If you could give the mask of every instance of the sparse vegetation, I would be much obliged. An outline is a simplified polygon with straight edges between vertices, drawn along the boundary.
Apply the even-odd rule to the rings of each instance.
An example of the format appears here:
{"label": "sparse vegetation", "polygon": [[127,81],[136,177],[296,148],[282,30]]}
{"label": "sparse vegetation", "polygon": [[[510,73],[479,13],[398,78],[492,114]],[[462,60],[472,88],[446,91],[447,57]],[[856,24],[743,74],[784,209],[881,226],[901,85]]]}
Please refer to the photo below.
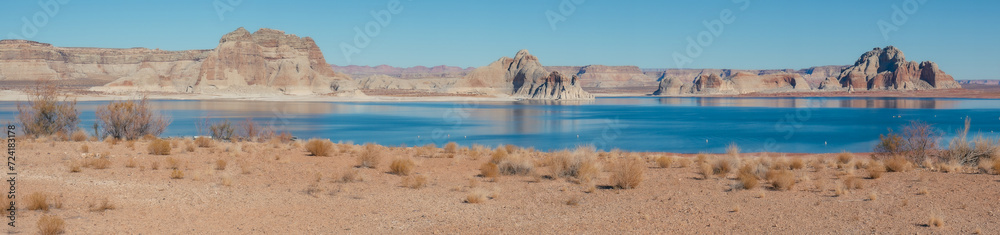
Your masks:
{"label": "sparse vegetation", "polygon": [[601,170],[592,147],[581,147],[571,153],[564,151],[556,153],[552,153],[552,161],[550,167],[553,173],[557,177],[572,177],[576,179],[578,183],[589,182],[596,177]]}
{"label": "sparse vegetation", "polygon": [[31,90],[27,91],[28,101],[25,103],[18,102],[17,107],[18,111],[17,118],[24,133],[30,136],[49,136],[59,134],[66,135],[77,130],[77,126],[80,122],[79,117],[80,112],[76,109],[76,100],[70,100],[64,96],[60,99],[59,93],[56,87],[49,80],[40,80]]}
{"label": "sparse vegetation", "polygon": [[794,186],[796,182],[795,176],[793,172],[786,169],[770,171],[769,170],[767,178],[771,183],[772,189],[780,191],[786,191],[791,190]]}
{"label": "sparse vegetation", "polygon": [[65,232],[65,224],[64,220],[54,215],[42,215],[39,220],[37,224],[37,228],[39,229],[39,233],[45,235],[49,235],[60,234]]}
{"label": "sparse vegetation", "polygon": [[113,210],[116,209],[116,206],[110,202],[110,200],[106,198],[103,198],[99,203],[90,205],[90,211],[95,212],[101,212],[109,210]]}
{"label": "sparse vegetation", "polygon": [[912,169],[912,164],[907,158],[896,156],[885,160],[885,165],[886,169],[890,172],[904,172],[908,171]]}
{"label": "sparse vegetation", "polygon": [[135,140],[147,135],[158,136],[163,133],[170,122],[168,118],[156,113],[150,108],[150,104],[145,97],[140,100],[112,101],[111,103],[97,108],[96,113],[97,121],[102,129],[105,136],[111,137],[116,139]]}
{"label": "sparse vegetation", "polygon": [[155,155],[170,155],[171,153],[171,144],[169,141],[161,139],[154,139],[148,146],[148,150],[150,154]]}
{"label": "sparse vegetation", "polygon": [[402,158],[398,159],[394,159],[390,165],[390,172],[397,175],[406,176],[410,175],[413,171],[415,164],[413,160],[408,158]]}
{"label": "sparse vegetation", "polygon": [[868,166],[867,170],[869,174],[869,178],[872,179],[877,179],[881,178],[883,174],[887,171],[886,167],[882,162],[873,160]]}
{"label": "sparse vegetation", "polygon": [[842,164],[847,164],[851,162],[853,160],[854,156],[853,154],[845,151],[837,155],[837,163]]}
{"label": "sparse vegetation", "polygon": [[482,190],[473,190],[466,195],[466,199],[465,201],[466,203],[475,204],[484,202],[489,199],[488,198],[488,193]]}
{"label": "sparse vegetation", "polygon": [[656,158],[657,165],[662,168],[670,168],[675,158],[671,156],[661,156]]}
{"label": "sparse vegetation", "polygon": [[44,193],[40,192],[34,192],[28,195],[27,199],[27,203],[26,210],[37,210],[48,211],[49,209],[48,199],[48,195]]}
{"label": "sparse vegetation", "polygon": [[700,162],[698,167],[698,173],[701,175],[703,180],[706,180],[711,178],[714,172],[712,166],[706,162]]}
{"label": "sparse vegetation", "polygon": [[206,148],[214,146],[214,142],[211,138],[203,136],[196,137],[194,141],[197,146],[201,148]]}
{"label": "sparse vegetation", "polygon": [[405,187],[407,187],[413,189],[417,189],[421,188],[425,186],[427,182],[427,177],[423,175],[415,175],[413,176],[408,176],[403,178],[401,184]]}
{"label": "sparse vegetation", "polygon": [[480,175],[485,178],[496,178],[500,175],[499,168],[495,163],[489,162],[485,162],[480,168]]}
{"label": "sparse vegetation", "polygon": [[182,170],[178,169],[173,169],[175,170],[171,171],[170,178],[173,179],[183,179],[184,177],[184,173]]}
{"label": "sparse vegetation", "polygon": [[305,146],[306,150],[313,156],[319,156],[326,157],[331,155],[333,151],[333,144],[330,140],[326,139],[315,139],[315,138],[308,141]]}
{"label": "sparse vegetation", "polygon": [[528,175],[534,170],[534,164],[531,159],[520,154],[513,154],[509,152],[518,149],[512,145],[508,145],[507,147],[499,147],[496,149],[491,157],[491,162],[497,165],[501,174],[508,175]]}
{"label": "sparse vegetation", "polygon": [[79,142],[86,141],[89,137],[85,131],[78,129],[77,131],[73,132],[71,139],[76,142]]}
{"label": "sparse vegetation", "polygon": [[348,169],[342,174],[340,178],[340,182],[345,183],[362,182],[364,179],[359,170],[355,169]]}
{"label": "sparse vegetation", "polygon": [[966,118],[964,128],[960,129],[956,135],[951,141],[947,150],[943,151],[941,159],[942,162],[952,162],[962,166],[968,166],[973,167],[978,166],[980,161],[988,159],[1000,159],[1000,144],[995,140],[985,138],[981,135],[977,135],[970,143],[967,138],[971,122],[970,118]]}
{"label": "sparse vegetation", "polygon": [[368,168],[376,168],[380,164],[382,156],[381,146],[377,145],[373,143],[368,143],[363,146],[363,149],[359,155],[357,159],[359,167]]}
{"label": "sparse vegetation", "polygon": [[755,164],[743,164],[738,171],[737,176],[738,184],[736,188],[745,189],[752,189],[757,187],[759,183],[759,179],[755,173]]}
{"label": "sparse vegetation", "polygon": [[931,215],[927,224],[928,227],[944,227],[945,223],[942,217],[937,215]]}
{"label": "sparse vegetation", "polygon": [[221,171],[226,169],[227,165],[227,161],[222,159],[220,159],[215,162],[215,169]]}
{"label": "sparse vegetation", "polygon": [[611,184],[615,187],[621,189],[633,189],[639,186],[644,179],[645,169],[644,162],[638,158],[628,157],[630,158],[621,159],[614,165],[610,179]]}

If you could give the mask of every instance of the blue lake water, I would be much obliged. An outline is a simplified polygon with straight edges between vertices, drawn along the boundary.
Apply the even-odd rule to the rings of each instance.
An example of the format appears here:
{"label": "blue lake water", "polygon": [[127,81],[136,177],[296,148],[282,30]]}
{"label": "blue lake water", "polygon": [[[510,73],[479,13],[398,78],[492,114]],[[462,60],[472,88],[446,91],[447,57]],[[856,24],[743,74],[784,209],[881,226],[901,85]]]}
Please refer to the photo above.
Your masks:
{"label": "blue lake water", "polygon": [[[248,118],[288,131],[300,138],[327,138],[337,141],[413,146],[434,143],[440,146],[453,141],[465,146],[475,143],[491,146],[510,144],[544,150],[570,148],[588,144],[606,150],[616,148],[633,151],[659,151],[685,153],[722,152],[729,143],[736,143],[746,152],[782,152],[827,153],[845,151],[870,152],[879,136],[890,128],[898,130],[913,119],[930,123],[946,138],[951,138],[967,116],[972,119],[972,132],[995,139],[1000,131],[1000,100],[977,99],[907,98],[686,98],[625,97],[621,98],[599,98],[595,101],[563,103],[539,102],[380,102],[346,103],[320,102],[196,101],[161,100],[152,102],[154,108],[171,117],[172,121],[165,136],[198,136],[196,124],[206,118],[239,121]],[[94,121],[94,109],[108,101],[79,102],[83,129],[90,131]],[[16,102],[0,102],[0,116],[4,122],[12,121],[16,115]]]}

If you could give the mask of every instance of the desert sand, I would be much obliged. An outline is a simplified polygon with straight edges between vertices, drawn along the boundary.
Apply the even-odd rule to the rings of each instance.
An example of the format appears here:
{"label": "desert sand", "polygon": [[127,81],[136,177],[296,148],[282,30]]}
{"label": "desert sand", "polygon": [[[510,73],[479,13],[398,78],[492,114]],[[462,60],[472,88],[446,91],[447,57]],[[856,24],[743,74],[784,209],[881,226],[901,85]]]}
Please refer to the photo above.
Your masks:
{"label": "desert sand", "polygon": [[[44,213],[64,219],[66,234],[224,234],[269,233],[300,234],[386,233],[485,234],[524,233],[595,234],[735,234],[944,234],[1000,234],[1000,176],[991,170],[953,169],[947,174],[938,169],[919,168],[904,172],[891,172],[870,180],[867,154],[852,155],[849,163],[841,163],[836,155],[792,155],[745,153],[737,155],[741,162],[767,162],[772,165],[795,166],[798,158],[802,164],[793,171],[795,184],[789,191],[773,190],[769,181],[762,180],[758,186],[746,190],[737,188],[736,171],[704,179],[698,169],[698,157],[665,153],[593,152],[601,169],[590,181],[554,174],[552,155],[516,148],[511,155],[526,157],[535,166],[529,174],[481,178],[480,166],[491,160],[492,149],[459,147],[452,154],[441,148],[413,147],[378,147],[381,160],[375,168],[358,168],[358,155],[366,153],[363,146],[336,143],[329,157],[311,156],[303,142],[233,143],[215,142],[212,147],[197,147],[189,140],[173,139],[169,155],[152,155],[147,148],[151,141],[119,142],[82,142],[18,139],[17,228],[6,228],[8,233],[37,234],[36,224]],[[610,181],[616,165],[627,158],[640,158],[643,179],[635,189],[617,189]],[[48,195],[49,212],[25,209],[27,195],[37,192]],[[410,177],[391,173],[390,161],[403,158],[415,161]],[[655,159],[662,156],[674,156],[673,163],[663,169]],[[709,163],[733,156],[706,156]],[[173,177],[171,167],[184,174],[182,178]],[[351,172],[361,180],[343,181]],[[485,201],[468,203],[470,194]],[[859,187],[844,190],[846,180]],[[931,218],[941,219],[940,228]],[[100,206],[106,198],[109,206]]]}

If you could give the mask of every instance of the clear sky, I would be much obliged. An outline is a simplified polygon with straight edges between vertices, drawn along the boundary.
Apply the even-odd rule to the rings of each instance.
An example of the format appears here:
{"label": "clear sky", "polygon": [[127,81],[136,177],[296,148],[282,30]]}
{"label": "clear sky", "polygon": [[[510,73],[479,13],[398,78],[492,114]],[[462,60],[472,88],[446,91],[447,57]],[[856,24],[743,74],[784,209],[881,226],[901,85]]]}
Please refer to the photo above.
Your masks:
{"label": "clear sky", "polygon": [[[341,48],[342,44],[354,45],[355,27],[365,30],[366,24],[377,21],[370,13],[388,9],[389,0],[345,1],[184,0],[160,1],[109,0],[105,1],[53,0],[4,1],[0,10],[0,34],[4,38],[19,37],[66,47],[157,48],[168,50],[213,49],[221,36],[241,26],[253,31],[264,26],[315,39],[330,64],[413,66],[422,65],[484,66],[502,56],[512,56],[520,49],[528,49],[546,65],[635,65],[645,68],[709,68],[770,69],[851,64],[864,52],[874,47],[897,46],[912,60],[932,60],[958,79],[1000,79],[1000,13],[1000,1],[877,0],[806,1],[796,0],[686,0],[680,1],[526,0],[493,1],[483,0],[400,0],[401,10],[362,48],[348,62]],[[717,36],[703,24],[718,20],[725,11],[732,13]],[[697,41],[699,34],[703,34],[701,53],[688,53],[688,36]],[[40,3],[57,3],[58,11],[43,8]],[[676,63],[675,53],[691,59],[686,62]],[[881,20],[889,31],[887,39],[878,25]],[[565,19],[551,26],[550,17]]]}

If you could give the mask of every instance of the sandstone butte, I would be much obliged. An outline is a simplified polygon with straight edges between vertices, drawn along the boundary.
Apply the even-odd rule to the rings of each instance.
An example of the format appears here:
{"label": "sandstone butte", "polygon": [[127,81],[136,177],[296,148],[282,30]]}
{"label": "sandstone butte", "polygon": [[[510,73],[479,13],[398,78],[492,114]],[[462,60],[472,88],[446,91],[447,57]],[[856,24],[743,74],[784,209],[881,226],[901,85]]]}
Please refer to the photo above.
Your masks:
{"label": "sandstone butte", "polygon": [[451,90],[452,92],[497,95],[509,95],[516,98],[531,99],[560,100],[588,100],[595,99],[593,95],[583,90],[577,75],[568,76],[556,71],[549,72],[546,68],[542,66],[538,58],[532,55],[526,50],[520,50],[514,58],[504,57],[486,66],[477,68],[458,81]]}
{"label": "sandstone butte", "polygon": [[893,46],[883,48],[876,48],[864,54],[851,66],[843,67],[838,75],[827,77],[816,90],[810,86],[808,80],[802,76],[803,72],[811,74],[835,74],[830,71],[838,66],[813,67],[824,71],[799,71],[794,73],[781,71],[767,74],[761,73],[756,74],[742,71],[726,76],[715,71],[704,71],[690,80],[684,80],[669,73],[662,73],[658,89],[652,94],[667,96],[766,93],[803,92],[820,90],[825,91],[881,90],[912,90],[953,89],[962,88],[952,77],[940,70],[934,62],[927,61],[920,63],[905,60],[902,52]]}

